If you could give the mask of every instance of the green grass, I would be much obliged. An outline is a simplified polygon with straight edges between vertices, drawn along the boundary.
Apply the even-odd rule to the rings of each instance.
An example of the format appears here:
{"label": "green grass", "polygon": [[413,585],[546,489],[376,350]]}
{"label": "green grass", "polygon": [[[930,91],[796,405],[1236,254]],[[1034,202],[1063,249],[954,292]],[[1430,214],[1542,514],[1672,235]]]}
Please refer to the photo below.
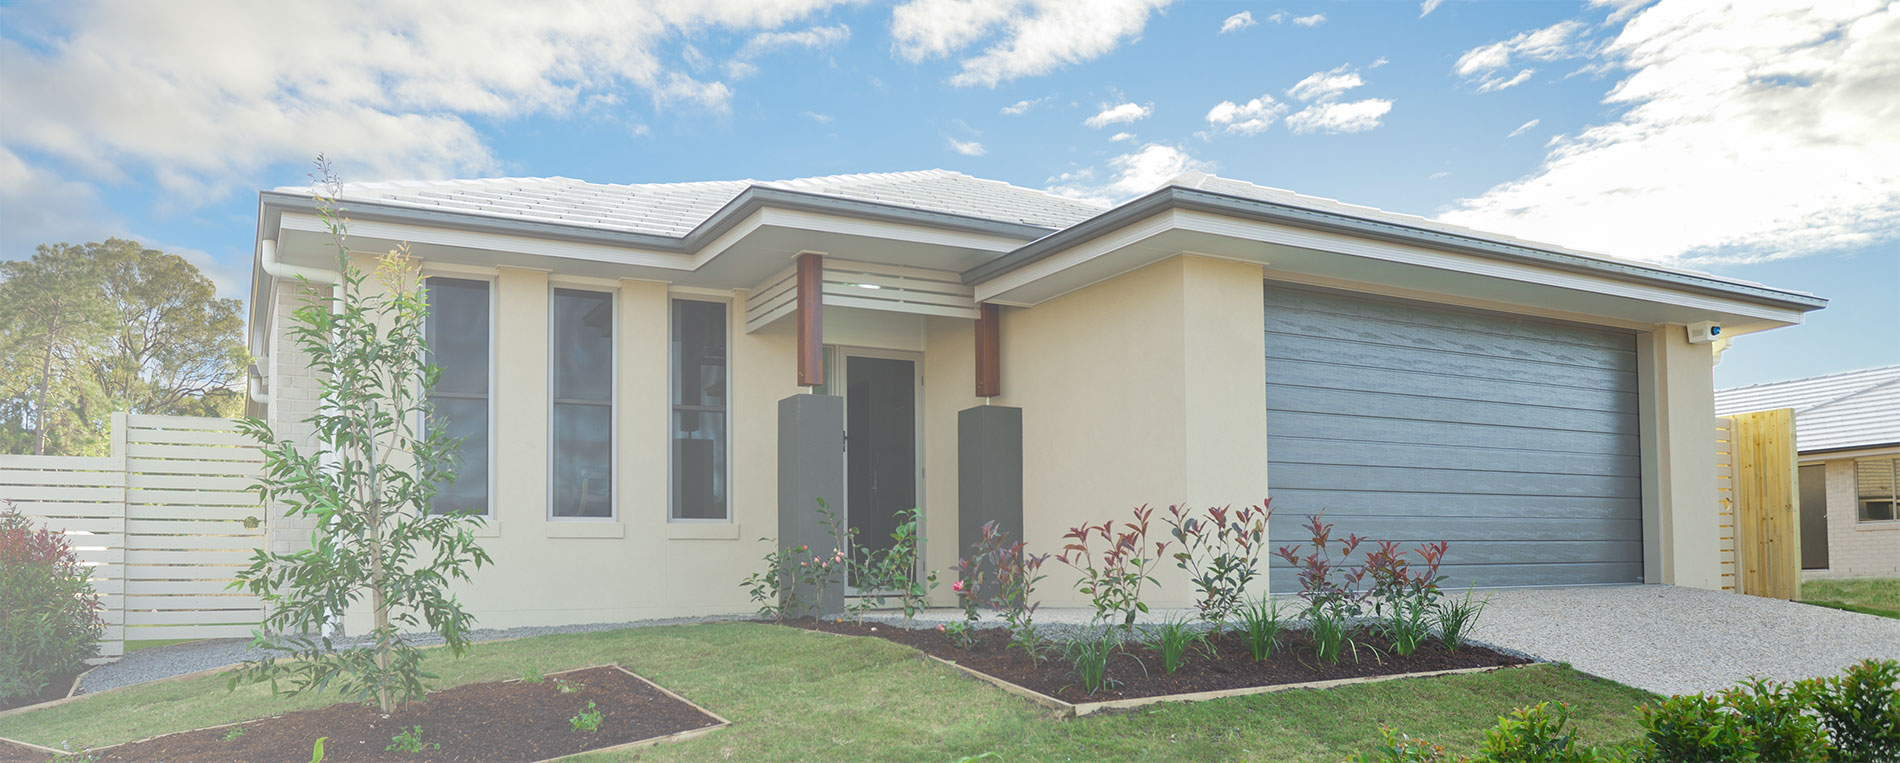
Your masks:
{"label": "green grass", "polygon": [[[1576,729],[1592,743],[1618,743],[1636,738],[1635,707],[1652,695],[1555,665],[1310,691],[1295,691],[1197,703],[1171,703],[1062,721],[1035,705],[928,662],[910,648],[875,639],[847,639],[767,625],[723,623],[554,636],[478,645],[464,659],[434,658],[427,666],[441,675],[438,686],[521,677],[531,668],[546,672],[610,662],[626,666],[731,719],[735,725],[698,740],[639,751],[641,760],[797,759],[945,761],[994,750],[1010,761],[1130,759],[1149,760],[1336,760],[1375,744],[1380,723],[1469,752],[1501,713],[1545,699],[1568,702]],[[274,699],[265,686],[249,685],[227,694],[223,679],[207,677],[132,688],[0,720],[0,735],[57,747],[63,741],[95,747],[166,732],[244,720],[336,702],[335,697]]]}
{"label": "green grass", "polygon": [[124,642],[124,652],[128,654],[139,650],[194,642],[202,639],[146,639],[142,640],[128,640]]}
{"label": "green grass", "polygon": [[1801,600],[1806,603],[1885,617],[1900,619],[1900,578],[1855,578],[1851,579],[1821,579],[1804,581],[1801,586]]}

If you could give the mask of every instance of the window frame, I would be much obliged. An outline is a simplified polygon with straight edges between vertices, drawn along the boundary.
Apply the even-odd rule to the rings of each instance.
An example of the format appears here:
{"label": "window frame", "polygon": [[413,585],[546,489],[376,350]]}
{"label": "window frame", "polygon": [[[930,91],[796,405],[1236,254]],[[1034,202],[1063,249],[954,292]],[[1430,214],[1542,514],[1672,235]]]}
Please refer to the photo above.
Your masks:
{"label": "window frame", "polygon": [[[733,411],[734,341],[733,298],[691,292],[669,291],[667,307],[667,389],[666,393],[667,427],[667,523],[674,524],[726,525],[735,522],[732,496],[734,465],[732,445],[735,440]],[[677,364],[678,356],[674,339],[678,328],[675,304],[688,301],[717,304],[721,306],[725,352],[723,408],[715,409],[724,415],[725,462],[724,475],[727,491],[724,503],[724,516],[719,518],[681,517],[677,515],[679,495],[677,453],[674,435],[677,430],[677,416],[683,407],[673,402],[677,398],[679,379]],[[711,406],[684,406],[700,413],[715,411]]]}
{"label": "window frame", "polygon": [[[1882,526],[1900,523],[1900,455],[1857,459],[1853,462],[1854,466],[1855,519],[1857,525],[1867,525]],[[1888,494],[1884,496],[1875,495],[1871,496],[1862,494],[1860,484],[1860,470],[1863,464],[1878,463],[1885,462],[1889,470],[1888,481]],[[1887,503],[1890,516],[1886,518],[1870,518],[1867,508],[1870,503]]]}
{"label": "window frame", "polygon": [[[426,291],[428,279],[444,278],[486,283],[488,300],[486,391],[487,432],[488,444],[484,512],[476,515],[465,514],[457,515],[464,518],[479,517],[492,524],[497,518],[496,506],[497,472],[497,438],[498,396],[496,392],[498,380],[499,280],[496,274],[487,272],[466,272],[459,270],[447,270],[425,266],[419,276]],[[427,421],[425,416],[417,425],[417,430],[428,436]],[[472,400],[471,396],[452,393],[452,397]],[[435,392],[425,390],[424,399],[435,397]],[[429,327],[425,318],[425,341],[428,337]]]}
{"label": "window frame", "polygon": [[[621,486],[618,458],[620,451],[620,429],[617,418],[621,408],[620,377],[621,330],[620,323],[620,292],[618,288],[586,282],[569,282],[550,276],[547,289],[546,378],[546,433],[547,441],[545,466],[547,477],[545,521],[563,523],[616,523],[620,521],[618,509]],[[610,338],[608,417],[608,515],[599,517],[556,515],[555,446],[556,407],[563,403],[556,395],[556,341],[555,300],[560,290],[607,294],[611,313],[609,320]],[[568,401],[577,405],[600,405],[592,401]]]}

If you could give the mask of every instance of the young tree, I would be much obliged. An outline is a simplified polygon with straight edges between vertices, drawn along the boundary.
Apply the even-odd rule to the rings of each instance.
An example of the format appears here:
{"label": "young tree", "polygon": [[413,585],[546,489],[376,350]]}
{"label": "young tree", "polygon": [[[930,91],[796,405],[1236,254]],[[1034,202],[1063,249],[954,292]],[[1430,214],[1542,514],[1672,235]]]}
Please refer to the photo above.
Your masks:
{"label": "young tree", "polygon": [[[295,312],[290,332],[321,384],[319,411],[305,420],[315,432],[312,449],[280,439],[263,420],[245,419],[240,428],[265,445],[264,474],[258,487],[265,500],[285,503],[286,515],[316,519],[310,549],[286,554],[259,550],[235,583],[266,599],[268,615],[252,642],[269,654],[244,666],[230,682],[255,681],[290,682],[289,694],[322,690],[334,683],[343,693],[375,701],[383,714],[425,693],[422,653],[405,631],[423,625],[442,636],[457,657],[463,653],[473,618],[445,588],[490,561],[471,532],[481,517],[434,514],[428,508],[438,485],[453,478],[458,443],[436,426],[418,426],[430,415],[427,394],[439,371],[425,362],[424,324],[427,308],[413,261],[402,247],[383,257],[374,274],[381,291],[366,289],[369,276],[351,262],[346,244],[347,225],[333,206],[339,187],[320,157],[317,165],[328,194],[318,198],[319,211],[334,240],[341,281],[325,294],[305,282],[306,304]],[[360,641],[340,642],[325,628],[349,606],[367,603],[374,625]]]}

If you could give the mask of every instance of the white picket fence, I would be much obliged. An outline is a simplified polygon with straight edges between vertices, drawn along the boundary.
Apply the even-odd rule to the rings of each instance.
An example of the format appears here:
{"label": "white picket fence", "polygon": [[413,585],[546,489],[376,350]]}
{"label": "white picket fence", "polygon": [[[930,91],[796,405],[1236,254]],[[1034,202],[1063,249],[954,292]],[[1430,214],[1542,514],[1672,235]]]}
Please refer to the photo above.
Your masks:
{"label": "white picket fence", "polygon": [[223,419],[117,414],[112,421],[111,455],[104,457],[0,455],[0,499],[10,499],[21,512],[66,533],[82,562],[92,567],[94,588],[101,594],[107,626],[99,661],[121,657],[125,640],[237,637],[250,635],[265,613],[260,598],[227,588],[236,573],[265,541],[267,515],[249,488],[259,471],[262,457],[256,444],[237,432],[235,422]]}

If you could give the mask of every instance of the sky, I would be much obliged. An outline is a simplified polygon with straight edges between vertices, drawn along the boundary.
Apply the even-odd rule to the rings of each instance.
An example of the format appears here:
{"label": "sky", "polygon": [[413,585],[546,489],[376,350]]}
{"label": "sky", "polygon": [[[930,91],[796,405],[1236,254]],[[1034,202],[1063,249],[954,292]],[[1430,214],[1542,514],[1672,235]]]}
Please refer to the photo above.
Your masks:
{"label": "sky", "polygon": [[668,0],[644,3],[382,0],[295,3],[0,1],[0,258],[28,258],[37,244],[127,237],[191,258],[231,297],[245,295],[260,189],[306,183],[312,158],[326,154],[347,181],[557,175],[610,184],[760,178],[941,168],[1110,203],[1130,199],[1189,169],[1462,225],[1817,294],[1833,301],[1804,325],[1738,338],[1715,369],[1719,388],[1900,362],[1900,43],[1900,4],[1861,0],[1720,3],[1707,0],[1240,2],[1145,0],[907,0],[890,4],[820,0]]}

